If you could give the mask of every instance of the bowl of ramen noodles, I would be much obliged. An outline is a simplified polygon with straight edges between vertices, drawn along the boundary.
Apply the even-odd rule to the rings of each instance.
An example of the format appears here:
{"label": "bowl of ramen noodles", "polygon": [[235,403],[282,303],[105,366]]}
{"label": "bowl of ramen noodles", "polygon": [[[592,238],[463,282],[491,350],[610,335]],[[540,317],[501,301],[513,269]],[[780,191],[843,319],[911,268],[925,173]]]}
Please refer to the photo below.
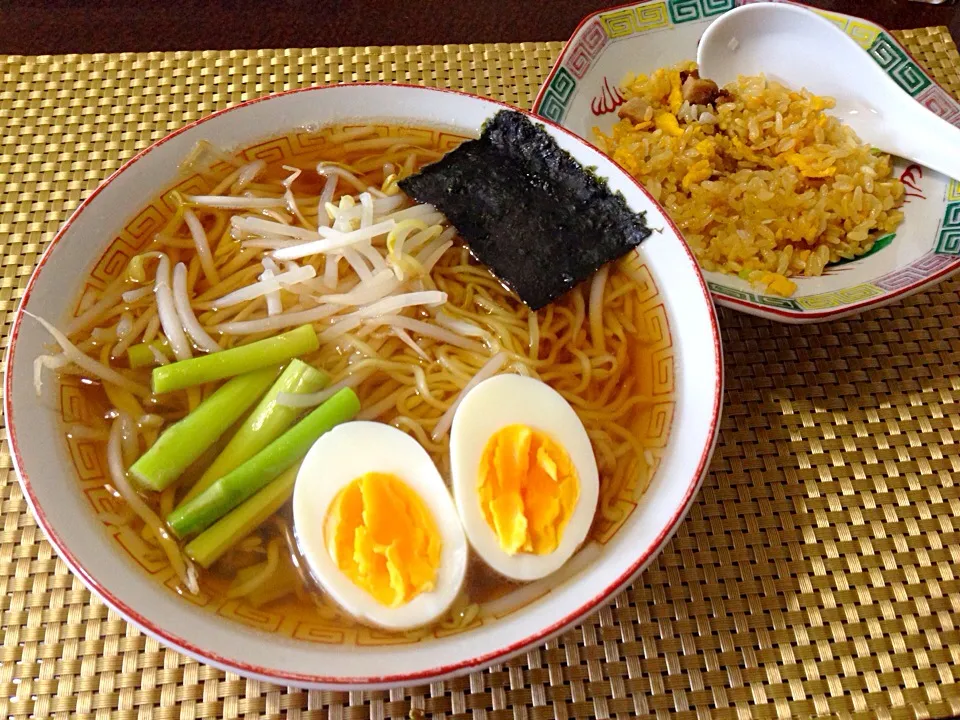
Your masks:
{"label": "bowl of ramen noodles", "polygon": [[5,402],[12,453],[29,504],[58,554],[97,595],[143,631],[187,655],[255,678],[311,688],[381,688],[439,679],[491,664],[528,649],[574,625],[634,580],[671,537],[695,496],[716,441],[722,389],[720,340],[710,297],[694,259],[668,219],[641,186],[598,151],[565,130],[490,100],[447,91],[392,85],[343,85],[300,90],[251,101],[196,121],[140,153],[88,197],[51,242],[25,292],[8,349]]}
{"label": "bowl of ramen noodles", "polygon": [[[825,88],[788,87],[765,75],[742,77],[722,87],[701,73],[695,62],[700,38],[715,20],[741,3],[729,0],[701,5],[675,0],[666,3],[647,1],[604,10],[586,17],[565,47],[534,103],[534,110],[593,143],[638,180],[665,209],[695,254],[718,304],[781,322],[802,323],[835,319],[894,302],[943,280],[960,269],[956,243],[960,182],[907,160],[883,153],[844,122],[857,112],[850,98],[833,98]],[[912,98],[951,123],[959,115],[960,104],[917,64],[889,32],[865,19],[809,8],[836,24]],[[883,64],[893,54],[898,58],[896,65]]]}

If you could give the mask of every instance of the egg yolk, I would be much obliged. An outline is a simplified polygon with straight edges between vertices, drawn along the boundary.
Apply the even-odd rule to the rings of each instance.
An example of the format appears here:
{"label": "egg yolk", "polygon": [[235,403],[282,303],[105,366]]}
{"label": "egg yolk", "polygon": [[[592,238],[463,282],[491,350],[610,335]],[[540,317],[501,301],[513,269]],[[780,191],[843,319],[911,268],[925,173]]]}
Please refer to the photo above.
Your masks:
{"label": "egg yolk", "polygon": [[478,496],[486,521],[496,534],[501,549],[510,555],[525,552],[541,555],[551,553],[558,547],[563,531],[573,512],[579,496],[579,481],[574,467],[565,449],[543,433],[524,425],[517,424],[501,428],[489,440],[482,454],[479,476]]}
{"label": "egg yolk", "polygon": [[370,472],[354,480],[341,490],[331,504],[325,523],[326,547],[337,566],[354,584],[370,593],[381,605],[398,608],[420,594],[434,589],[442,547],[440,534],[433,516],[419,495],[399,478],[391,474]]}

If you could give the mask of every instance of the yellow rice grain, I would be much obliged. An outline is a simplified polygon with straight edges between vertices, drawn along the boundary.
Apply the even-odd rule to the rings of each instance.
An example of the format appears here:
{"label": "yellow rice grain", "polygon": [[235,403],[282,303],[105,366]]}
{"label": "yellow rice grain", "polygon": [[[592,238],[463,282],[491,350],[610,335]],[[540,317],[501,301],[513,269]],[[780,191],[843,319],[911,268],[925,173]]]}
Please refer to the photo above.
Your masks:
{"label": "yellow rice grain", "polygon": [[644,185],[677,224],[704,269],[739,275],[779,294],[791,294],[796,287],[791,281],[777,282],[780,278],[821,275],[828,264],[867,253],[879,237],[895,230],[903,218],[904,186],[892,174],[891,158],[862,143],[851,128],[823,111],[834,106],[833,100],[803,91],[793,91],[763,77],[743,77],[725,88],[732,97],[718,99],[716,106],[677,104],[679,72],[696,70],[696,63],[688,62],[629,79],[625,85],[626,98],[641,97],[651,105],[646,117],[656,119],[635,125],[623,118],[606,134],[594,129],[598,145]]}

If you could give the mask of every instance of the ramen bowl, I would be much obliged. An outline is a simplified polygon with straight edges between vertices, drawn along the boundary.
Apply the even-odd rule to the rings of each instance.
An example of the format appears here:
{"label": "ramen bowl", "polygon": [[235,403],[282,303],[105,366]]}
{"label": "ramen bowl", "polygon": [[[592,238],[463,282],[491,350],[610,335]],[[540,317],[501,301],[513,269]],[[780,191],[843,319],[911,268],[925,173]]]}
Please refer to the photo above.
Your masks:
{"label": "ramen bowl", "polygon": [[[897,301],[945,279],[960,269],[960,182],[903,159],[893,157],[893,176],[900,178],[905,188],[904,221],[892,232],[882,234],[863,256],[827,265],[821,277],[794,277],[798,287],[790,298],[770,293],[735,275],[713,272],[704,273],[716,301],[722,306],[787,323],[817,322],[843,317]],[[620,85],[628,75],[644,74],[696,58],[700,38],[713,21],[746,0],[652,0],[609,8],[585,17],[562,52],[534,102],[534,111],[592,142],[595,128],[607,133],[617,120],[617,109],[626,101]],[[810,8],[837,25],[905,91],[904,102],[913,100],[955,125],[960,125],[960,104],[928,75],[886,29],[861,18]]]}
{"label": "ramen bowl", "polygon": [[33,361],[51,341],[30,313],[63,324],[89,304],[155,234],[171,189],[188,189],[192,180],[177,169],[181,161],[202,139],[265,159],[280,151],[293,154],[312,128],[355,121],[384,122],[476,137],[485,121],[504,107],[500,103],[454,92],[390,85],[345,85],[304,89],[262,98],[213,114],[178,131],[137,155],[88,197],[52,241],[30,281],[13,328],[7,361],[5,408],[13,457],[27,500],[56,551],[89,588],[125,618],[166,645],[205,662],[252,677],[288,685],[315,688],[382,688],[435,680],[489,665],[532,647],[576,624],[633,581],[664,547],[687,512],[706,471],[717,435],[722,389],[722,365],[719,335],[710,296],[695,262],[674,228],[640,186],[585,141],[547,121],[546,130],[566,152],[595,171],[658,231],[624,261],[647,299],[635,316],[648,350],[641,372],[653,401],[646,426],[652,445],[648,478],[628,478],[607,501],[599,531],[564,568],[546,579],[511,590],[462,627],[399,635],[366,628],[348,629],[318,617],[296,618],[199,595],[175,593],[170,568],[115,522],[117,498],[105,488],[107,471],[91,440],[68,435],[65,426],[91,412],[75,383],[45,381],[38,400],[33,381]]}

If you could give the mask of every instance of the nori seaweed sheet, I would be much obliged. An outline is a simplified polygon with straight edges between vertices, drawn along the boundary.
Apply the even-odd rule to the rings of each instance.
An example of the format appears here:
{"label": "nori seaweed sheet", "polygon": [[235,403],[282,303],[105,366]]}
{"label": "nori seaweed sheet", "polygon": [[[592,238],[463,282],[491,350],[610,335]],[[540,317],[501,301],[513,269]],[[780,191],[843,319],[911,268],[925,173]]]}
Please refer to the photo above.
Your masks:
{"label": "nori seaweed sheet", "polygon": [[621,195],[610,192],[606,182],[583,168],[543,129],[516,111],[500,111],[486,123],[479,139],[465,142],[436,162],[398,183],[403,191],[420,202],[432,204],[442,212],[457,229],[475,257],[486,266],[530,308],[537,310],[559,297],[608,262],[632,250],[651,234],[642,215],[630,211]]}

